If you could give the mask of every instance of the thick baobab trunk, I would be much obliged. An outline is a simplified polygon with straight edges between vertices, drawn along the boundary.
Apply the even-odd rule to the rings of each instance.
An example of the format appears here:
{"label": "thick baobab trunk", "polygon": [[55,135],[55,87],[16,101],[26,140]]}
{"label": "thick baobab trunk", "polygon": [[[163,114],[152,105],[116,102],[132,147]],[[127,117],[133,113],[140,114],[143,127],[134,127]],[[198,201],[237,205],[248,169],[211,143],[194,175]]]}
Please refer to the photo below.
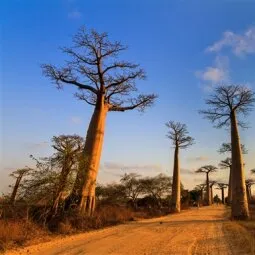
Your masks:
{"label": "thick baobab trunk", "polygon": [[211,199],[211,203],[213,204],[214,203],[213,200],[214,202],[213,197],[213,186],[211,186],[210,189],[211,195],[210,193]]}
{"label": "thick baobab trunk", "polygon": [[243,166],[242,152],[241,149],[239,136],[236,116],[234,110],[231,114],[231,136],[232,158],[232,203],[231,210],[232,218],[235,219],[247,219],[249,218],[249,214],[247,198],[246,190],[245,185],[245,180]]}
{"label": "thick baobab trunk", "polygon": [[206,173],[206,201],[207,205],[211,205],[211,195],[210,190],[209,177],[209,173]]}
{"label": "thick baobab trunk", "polygon": [[173,176],[172,193],[171,210],[174,212],[180,212],[181,208],[180,202],[181,198],[181,192],[180,177],[179,158],[179,148],[177,144],[175,148],[174,159],[174,163]]}
{"label": "thick baobab trunk", "polygon": [[19,186],[24,173],[20,173],[16,180],[11,196],[10,200],[10,204],[12,204],[12,206],[15,202],[16,197]]}
{"label": "thick baobab trunk", "polygon": [[230,167],[229,176],[228,192],[228,204],[231,205],[232,201],[232,167]]}
{"label": "thick baobab trunk", "polygon": [[79,207],[79,213],[84,214],[92,215],[94,211],[95,207],[95,192],[96,180],[98,172],[101,155],[104,136],[104,133],[106,116],[108,109],[106,105],[105,107],[104,97],[101,97],[94,111],[88,130],[85,143],[83,154],[82,173],[83,171],[82,185],[80,191],[81,198],[78,205]]}
{"label": "thick baobab trunk", "polygon": [[203,195],[204,191],[202,188],[200,192],[201,192],[200,196],[201,194],[201,202],[203,205],[204,195],[203,197],[204,193]]}

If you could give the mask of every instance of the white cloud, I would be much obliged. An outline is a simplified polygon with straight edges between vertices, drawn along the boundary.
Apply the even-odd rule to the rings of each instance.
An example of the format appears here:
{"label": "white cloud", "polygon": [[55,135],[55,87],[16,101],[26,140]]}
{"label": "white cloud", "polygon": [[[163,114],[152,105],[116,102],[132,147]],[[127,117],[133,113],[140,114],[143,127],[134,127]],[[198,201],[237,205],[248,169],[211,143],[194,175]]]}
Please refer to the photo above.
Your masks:
{"label": "white cloud", "polygon": [[238,34],[231,31],[227,31],[223,33],[223,35],[222,39],[216,42],[212,45],[207,48],[206,51],[209,52],[219,52],[224,48],[225,48],[229,47],[235,55],[240,56],[251,54],[255,54],[255,26],[253,26],[248,29],[242,34]]}
{"label": "white cloud", "polygon": [[77,125],[82,123],[82,119],[80,117],[76,116],[72,116],[71,119],[71,123],[76,124],[77,124]]}
{"label": "white cloud", "polygon": [[229,62],[228,57],[224,56],[217,56],[214,61],[214,65],[206,67],[205,68],[204,70],[199,70],[195,72],[196,77],[200,80],[203,85],[204,90],[208,90],[215,85],[221,83],[230,81],[229,80]]}
{"label": "white cloud", "polygon": [[77,19],[81,18],[82,15],[81,12],[80,12],[76,10],[72,11],[68,13],[68,18],[73,19]]}

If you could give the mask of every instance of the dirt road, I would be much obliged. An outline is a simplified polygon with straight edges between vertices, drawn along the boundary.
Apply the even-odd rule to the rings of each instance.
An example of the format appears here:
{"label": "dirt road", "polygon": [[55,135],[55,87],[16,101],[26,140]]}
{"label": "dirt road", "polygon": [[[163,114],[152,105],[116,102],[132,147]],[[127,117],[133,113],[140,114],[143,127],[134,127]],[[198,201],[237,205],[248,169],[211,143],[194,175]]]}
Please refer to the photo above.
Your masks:
{"label": "dirt road", "polygon": [[96,255],[121,254],[125,255],[172,254],[217,254],[221,255],[230,254],[254,254],[247,236],[247,231],[237,224],[226,219],[226,211],[224,206],[212,206],[198,209],[194,209],[182,212],[182,213],[159,218],[134,222],[105,229],[64,238],[50,242],[28,247],[28,248],[15,252],[10,252],[6,254],[54,255],[69,254],[75,255],[82,254]]}

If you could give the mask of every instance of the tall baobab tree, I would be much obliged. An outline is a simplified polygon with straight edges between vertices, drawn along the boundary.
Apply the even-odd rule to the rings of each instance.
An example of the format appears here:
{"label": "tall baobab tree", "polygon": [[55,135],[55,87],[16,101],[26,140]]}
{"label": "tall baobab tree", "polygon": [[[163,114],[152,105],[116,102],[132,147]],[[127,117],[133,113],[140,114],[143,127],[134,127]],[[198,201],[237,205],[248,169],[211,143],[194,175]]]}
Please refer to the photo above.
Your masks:
{"label": "tall baobab tree", "polygon": [[19,188],[21,183],[22,178],[31,170],[29,167],[25,167],[25,168],[15,170],[15,171],[10,174],[10,176],[15,178],[16,179],[11,195],[9,203],[12,205],[16,202],[15,201],[17,194]]}
{"label": "tall baobab tree", "polygon": [[213,196],[213,186],[218,182],[214,181],[210,181],[209,183],[210,185],[210,189],[211,203],[213,204],[214,203]]}
{"label": "tall baobab tree", "polygon": [[179,154],[179,150],[181,149],[185,149],[192,145],[194,143],[194,139],[190,136],[188,134],[187,127],[186,125],[179,122],[169,121],[166,125],[168,129],[167,137],[171,140],[175,150],[174,155],[173,181],[172,186],[172,191],[171,210],[174,212],[180,212],[181,208],[181,186],[180,175]]}
{"label": "tall baobab tree", "polygon": [[197,171],[196,169],[196,173],[205,173],[206,175],[206,203],[207,205],[211,205],[212,201],[211,200],[210,183],[209,178],[209,174],[213,172],[216,172],[217,167],[216,167],[212,165],[207,165],[200,167]]}
{"label": "tall baobab tree", "polygon": [[228,204],[231,204],[232,198],[232,170],[231,172],[232,164],[232,159],[228,157],[224,160],[220,161],[219,166],[220,169],[229,169],[229,175],[228,192]]}
{"label": "tall baobab tree", "polygon": [[53,200],[52,213],[56,214],[58,209],[59,203],[65,189],[68,177],[73,169],[78,163],[80,158],[83,146],[83,138],[77,135],[62,135],[58,136],[54,136],[52,139],[53,144],[52,147],[57,151],[52,158],[53,164],[58,165],[61,169],[58,184],[57,190],[55,196]]}
{"label": "tall baobab tree", "polygon": [[[232,164],[232,159],[229,157],[224,160],[223,160],[219,163],[219,167],[222,169],[229,169],[229,175],[228,192],[228,204],[231,204],[232,200],[232,170],[231,172]],[[222,143],[221,148],[220,146],[219,152],[220,154],[227,153],[231,153],[231,143]],[[248,152],[244,145],[242,144],[241,143],[241,148],[242,154],[247,154]]]}
{"label": "tall baobab tree", "polygon": [[246,116],[252,109],[252,107],[255,101],[255,96],[253,92],[248,88],[237,85],[232,85],[230,86],[220,86],[215,89],[214,94],[209,98],[211,99],[206,100],[206,104],[210,107],[208,110],[200,111],[204,116],[215,124],[219,128],[230,125],[231,133],[231,138],[232,178],[232,198],[231,213],[233,219],[249,219],[249,214],[246,191],[245,186],[245,180],[243,166],[243,161],[239,136],[238,125],[244,127],[244,122],[238,121],[238,117],[242,114]]}
{"label": "tall baobab tree", "polygon": [[65,85],[71,85],[77,88],[78,92],[74,95],[79,99],[84,101],[88,104],[93,106],[94,110],[87,132],[85,145],[83,151],[83,155],[72,194],[69,199],[77,202],[78,210],[81,214],[92,214],[95,207],[95,189],[103,143],[106,117],[108,112],[122,112],[135,109],[143,110],[147,107],[151,106],[156,98],[156,94],[140,94],[134,95],[137,91],[136,80],[145,78],[145,72],[136,64],[119,60],[119,54],[128,48],[119,42],[110,41],[107,33],[99,33],[94,30],[88,31],[82,27],[73,39],[73,47],[66,48],[62,48],[63,53],[67,54],[69,58],[63,67],[59,67],[49,64],[42,65],[43,73],[46,77],[50,78],[57,86],[57,88],[61,88]]}
{"label": "tall baobab tree", "polygon": [[228,185],[224,183],[218,183],[218,189],[222,190],[221,191],[221,196],[222,194],[221,198],[222,200],[222,204],[225,204],[225,198],[224,189],[227,188]]}
{"label": "tall baobab tree", "polygon": [[255,184],[255,180],[251,179],[246,179],[245,181],[247,196],[248,202],[250,202],[252,198],[251,190],[251,186]]}

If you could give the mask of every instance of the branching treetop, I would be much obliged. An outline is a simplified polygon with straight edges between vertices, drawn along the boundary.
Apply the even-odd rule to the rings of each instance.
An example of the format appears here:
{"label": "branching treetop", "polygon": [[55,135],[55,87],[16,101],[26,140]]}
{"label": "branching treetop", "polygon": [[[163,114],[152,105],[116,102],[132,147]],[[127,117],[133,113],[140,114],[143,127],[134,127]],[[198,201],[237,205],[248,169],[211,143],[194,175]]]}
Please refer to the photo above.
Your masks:
{"label": "branching treetop", "polygon": [[216,167],[212,165],[206,165],[199,168],[199,169],[194,172],[198,173],[207,173],[216,172],[217,167]]}
{"label": "branching treetop", "polygon": [[222,183],[217,183],[218,185],[218,189],[224,189],[228,187],[228,184]]}
{"label": "branching treetop", "polygon": [[255,180],[253,179],[246,179],[245,182],[246,186],[250,187],[255,184]]}
{"label": "branching treetop", "polygon": [[[214,94],[209,98],[211,99],[206,100],[206,104],[210,107],[208,110],[203,110],[199,112],[205,116],[205,117],[215,124],[215,127],[219,128],[229,124],[231,114],[236,113],[240,113],[246,116],[252,109],[253,105],[255,101],[255,94],[248,88],[244,86],[234,85],[228,86],[220,86],[214,89]],[[239,125],[244,126],[244,123],[239,121]]]}
{"label": "branching treetop", "polygon": [[211,188],[216,184],[217,184],[217,182],[212,180],[213,181],[209,181],[209,184]]}
{"label": "branching treetop", "polygon": [[201,191],[202,190],[203,191],[206,187],[208,185],[204,184],[200,184],[198,185],[194,188]]}
{"label": "branching treetop", "polygon": [[184,124],[182,124],[179,122],[170,121],[166,123],[166,126],[169,128],[167,136],[171,141],[172,139],[173,144],[175,147],[184,148],[184,149],[194,144],[194,139],[190,136],[188,136],[187,126]]}
{"label": "branching treetop", "polygon": [[227,158],[224,160],[220,161],[219,166],[221,169],[231,168],[232,164],[232,159],[228,157],[229,158]]}
{"label": "branching treetop", "polygon": [[87,31],[83,26],[73,38],[73,47],[67,48],[62,48],[62,52],[68,55],[69,59],[63,67],[59,67],[49,64],[42,64],[43,74],[51,79],[57,86],[57,88],[62,88],[64,84],[76,86],[80,91],[74,95],[89,104],[95,106],[99,97],[104,96],[105,104],[107,104],[109,111],[122,111],[131,110],[135,108],[142,110],[153,103],[157,95],[151,94],[147,95],[141,94],[134,95],[137,91],[135,79],[145,79],[145,72],[136,64],[119,60],[118,55],[128,48],[117,41],[114,42],[110,41],[107,33],[99,33],[94,30]]}
{"label": "branching treetop", "polygon": [[[221,154],[226,153],[228,152],[231,153],[232,148],[231,147],[231,143],[222,143],[222,144],[219,150],[217,151]],[[242,155],[243,154],[247,154],[248,152],[248,150],[246,149],[244,144],[241,144]]]}
{"label": "branching treetop", "polygon": [[18,169],[14,171],[10,174],[10,177],[18,178],[22,176],[32,170],[31,168],[27,167],[19,169]]}

